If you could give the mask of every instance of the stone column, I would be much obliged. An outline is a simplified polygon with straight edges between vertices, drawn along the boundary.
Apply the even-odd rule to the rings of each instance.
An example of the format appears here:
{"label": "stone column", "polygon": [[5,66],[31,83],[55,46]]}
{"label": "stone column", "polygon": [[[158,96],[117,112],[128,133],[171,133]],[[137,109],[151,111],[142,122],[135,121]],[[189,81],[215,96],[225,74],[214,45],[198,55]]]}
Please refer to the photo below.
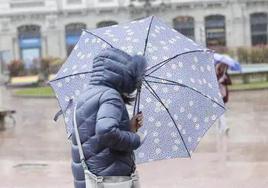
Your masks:
{"label": "stone column", "polygon": [[44,34],[44,30],[41,35],[41,57],[44,58],[48,57],[48,41],[47,43],[48,39],[47,33],[46,30]]}
{"label": "stone column", "polygon": [[8,51],[12,54],[13,58],[15,56],[13,52],[13,45],[12,47],[13,41],[13,35],[14,35],[11,29],[10,19],[6,18],[2,18],[1,20],[0,18],[0,51]]}
{"label": "stone column", "polygon": [[246,46],[247,44],[246,40],[247,36],[247,32],[245,26],[244,8],[244,4],[235,2],[231,4],[230,11],[226,16],[226,26],[227,46],[230,47],[235,47]]}
{"label": "stone column", "polygon": [[194,17],[195,23],[195,41],[199,44],[204,45],[202,46],[206,46],[206,36],[205,27],[204,16],[200,16],[198,13],[198,17]]}
{"label": "stone column", "polygon": [[18,59],[22,58],[20,56],[19,41],[18,36],[14,35],[13,34],[11,41],[12,41],[11,45],[12,43],[12,52],[14,59]]}
{"label": "stone column", "polygon": [[250,19],[250,14],[247,10],[247,9],[246,5],[243,5],[242,7],[243,23],[243,28],[244,38],[244,42],[243,42],[245,46],[250,47],[251,45],[251,34]]}
{"label": "stone column", "polygon": [[61,51],[62,47],[61,38],[61,32],[57,25],[58,23],[58,17],[55,15],[48,15],[46,18],[46,36],[47,56],[56,57],[60,57],[62,56]]}

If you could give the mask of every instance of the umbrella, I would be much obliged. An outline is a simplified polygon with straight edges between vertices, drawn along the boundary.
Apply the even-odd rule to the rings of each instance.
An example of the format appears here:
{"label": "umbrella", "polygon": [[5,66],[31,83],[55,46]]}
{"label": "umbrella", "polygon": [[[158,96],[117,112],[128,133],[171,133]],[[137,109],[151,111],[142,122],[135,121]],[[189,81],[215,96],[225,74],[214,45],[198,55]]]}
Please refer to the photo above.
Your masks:
{"label": "umbrella", "polygon": [[153,16],[143,19],[133,21],[129,23],[96,29],[91,31],[83,31],[79,40],[65,63],[59,71],[55,79],[50,82],[58,100],[62,112],[64,116],[68,135],[72,133],[72,113],[75,102],[81,93],[87,89],[92,67],[92,60],[100,51],[106,48],[118,48],[132,55],[136,54],[145,56],[148,64],[140,92],[137,92],[137,96],[134,108],[134,112],[142,110],[145,117],[144,124],[141,131],[148,132],[145,143],[136,151],[136,160],[138,163],[156,160],[179,157],[190,157],[202,137],[219,116],[224,113],[225,109],[219,90],[214,68],[213,53],[209,50],[200,46],[194,42],[168,26],[158,18]]}
{"label": "umbrella", "polygon": [[223,63],[229,66],[230,69],[234,71],[241,71],[241,67],[239,62],[227,55],[224,55],[216,53],[214,55],[215,64],[222,63]]}

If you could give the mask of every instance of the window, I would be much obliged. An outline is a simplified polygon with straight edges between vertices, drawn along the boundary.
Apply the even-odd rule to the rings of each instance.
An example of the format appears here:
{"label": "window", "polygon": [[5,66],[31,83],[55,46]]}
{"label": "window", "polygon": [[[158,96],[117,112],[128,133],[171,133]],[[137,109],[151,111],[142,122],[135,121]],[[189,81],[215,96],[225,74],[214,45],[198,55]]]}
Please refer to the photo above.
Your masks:
{"label": "window", "polygon": [[226,42],[225,25],[225,17],[221,15],[210,15],[212,16],[207,16],[205,19],[206,40],[206,43],[207,47],[218,46],[226,46]]}
{"label": "window", "polygon": [[114,25],[119,24],[115,21],[102,21],[98,23],[97,24],[97,28],[105,27]]}
{"label": "window", "polygon": [[268,31],[267,26],[268,28],[268,17],[266,13],[255,13],[250,15],[250,19],[251,35],[251,41],[252,45],[258,45],[267,44],[267,39]]}
{"label": "window", "polygon": [[36,25],[25,25],[18,27],[17,31],[18,31],[19,46],[20,50],[20,54],[21,58],[25,64],[25,67],[29,69],[30,68],[33,66],[37,66],[35,65],[34,64],[35,60],[40,58],[41,56],[41,35],[40,30],[41,30],[40,26]]}
{"label": "window", "polygon": [[45,5],[43,1],[39,1],[35,0],[37,1],[18,1],[10,2],[10,7],[13,8],[25,8],[29,7],[27,8],[32,7],[41,7]]}
{"label": "window", "polygon": [[67,4],[81,4],[82,2],[82,0],[67,0]]}
{"label": "window", "polygon": [[175,29],[182,34],[189,38],[193,39],[193,40],[195,39],[194,32],[194,19],[193,17],[185,16],[180,16],[178,17],[177,17],[173,19],[173,23],[174,29]]}
{"label": "window", "polygon": [[78,41],[82,31],[82,29],[86,29],[86,24],[82,23],[72,23],[65,26],[65,33],[66,45],[67,55],[69,55],[74,47]]}

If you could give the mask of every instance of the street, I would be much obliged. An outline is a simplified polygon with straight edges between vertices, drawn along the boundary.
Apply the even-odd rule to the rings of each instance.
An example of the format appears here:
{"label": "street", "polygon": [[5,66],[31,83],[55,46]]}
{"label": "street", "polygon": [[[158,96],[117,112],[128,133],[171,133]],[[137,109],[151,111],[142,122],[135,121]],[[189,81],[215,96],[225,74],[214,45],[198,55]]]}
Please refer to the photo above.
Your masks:
{"label": "street", "polygon": [[[138,170],[140,174],[142,186],[144,188],[215,188],[264,188],[268,187],[268,114],[268,90],[262,90],[258,91],[236,92],[230,92],[230,101],[227,106],[226,118],[227,122],[230,127],[230,133],[228,137],[219,135],[214,125],[204,137],[191,159],[176,159],[160,161],[139,165]],[[64,124],[62,118],[56,123],[52,120],[59,107],[56,100],[52,98],[44,99],[40,99],[13,97],[10,91],[0,86],[0,106],[18,111],[15,116],[17,122],[14,128],[11,121],[7,120],[7,129],[0,132],[0,188],[73,188],[73,178],[71,172],[71,163],[70,144],[66,137]]]}

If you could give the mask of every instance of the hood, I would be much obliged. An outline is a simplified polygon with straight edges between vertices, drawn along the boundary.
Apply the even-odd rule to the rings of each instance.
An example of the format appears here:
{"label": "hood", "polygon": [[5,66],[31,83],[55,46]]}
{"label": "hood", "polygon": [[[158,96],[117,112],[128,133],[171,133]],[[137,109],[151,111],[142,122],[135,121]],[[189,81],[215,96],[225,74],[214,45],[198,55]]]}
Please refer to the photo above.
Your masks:
{"label": "hood", "polygon": [[145,71],[146,65],[147,64],[145,58],[142,56],[136,55],[132,56],[126,53],[121,50],[114,48],[107,48],[99,53],[93,60],[93,66],[91,79],[90,83],[94,85],[104,85],[113,88],[117,90],[121,93],[128,93],[128,94],[133,92],[140,86],[143,75]]}

